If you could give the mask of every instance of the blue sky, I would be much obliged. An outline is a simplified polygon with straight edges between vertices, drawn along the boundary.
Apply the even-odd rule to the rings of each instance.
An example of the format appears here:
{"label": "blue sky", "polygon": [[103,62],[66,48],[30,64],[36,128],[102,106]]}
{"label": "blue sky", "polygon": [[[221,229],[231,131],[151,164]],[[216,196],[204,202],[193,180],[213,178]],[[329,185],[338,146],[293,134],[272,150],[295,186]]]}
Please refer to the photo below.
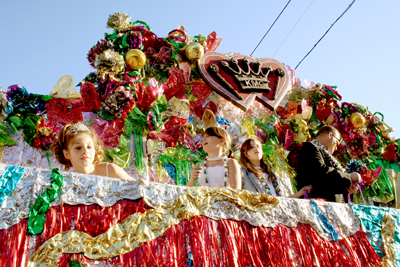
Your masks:
{"label": "blue sky", "polygon": [[[140,20],[147,22],[159,37],[164,37],[179,25],[185,26],[191,36],[199,34],[207,35],[214,30],[223,40],[217,51],[250,54],[285,5],[287,1],[137,1],[20,1],[2,0],[0,12],[0,87],[6,90],[8,86],[15,84],[24,85],[29,92],[41,94],[48,94],[61,76],[72,75],[76,84],[92,70],[86,58],[88,50],[104,37],[104,32],[112,32],[106,27],[107,17],[115,11],[130,13],[131,21]],[[370,0],[358,0],[298,68],[296,72],[297,77],[331,85],[337,85],[344,101],[357,103],[369,107],[370,111],[384,113],[384,122],[397,130],[391,135],[400,138],[399,101],[400,92],[397,86],[397,66],[400,61],[399,45],[400,41],[400,1],[396,0],[374,1]],[[285,11],[253,55],[257,57],[272,57],[294,68],[348,5],[351,1],[338,0],[334,1],[320,0],[292,0]],[[309,8],[288,37],[287,36],[309,5]]]}

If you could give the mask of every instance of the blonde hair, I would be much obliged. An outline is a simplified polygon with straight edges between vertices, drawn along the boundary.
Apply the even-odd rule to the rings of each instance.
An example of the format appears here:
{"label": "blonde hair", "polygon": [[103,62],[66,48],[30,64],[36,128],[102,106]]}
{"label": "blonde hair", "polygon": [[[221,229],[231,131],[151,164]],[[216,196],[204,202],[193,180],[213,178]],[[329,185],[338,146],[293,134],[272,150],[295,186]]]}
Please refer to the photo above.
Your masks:
{"label": "blonde hair", "polygon": [[231,137],[230,136],[224,129],[218,127],[212,126],[214,127],[209,127],[205,130],[205,134],[209,136],[213,136],[224,139],[225,141],[223,147],[223,151],[222,151],[224,155],[228,154],[228,157],[232,158],[236,158],[235,155],[231,149],[232,141]]}
{"label": "blonde hair", "polygon": [[252,146],[251,142],[257,142],[261,145],[260,141],[254,138],[249,138],[251,139],[248,139],[243,143],[241,147],[240,158],[240,164],[244,167],[248,169],[252,172],[259,178],[261,179],[263,177],[263,173],[267,173],[271,179],[274,175],[269,165],[266,161],[265,158],[264,153],[262,153],[262,157],[260,161],[261,170],[257,168],[256,167],[253,163],[251,163],[247,156],[247,152],[252,148]]}
{"label": "blonde hair", "polygon": [[57,160],[60,164],[64,165],[65,169],[68,170],[72,167],[71,161],[64,156],[63,150],[68,150],[68,145],[74,138],[80,134],[85,133],[89,135],[92,139],[94,144],[95,154],[93,164],[95,165],[99,163],[103,160],[104,154],[102,147],[103,143],[98,137],[96,133],[90,128],[78,130],[74,130],[77,124],[67,124],[57,135],[50,148],[53,153],[54,153]]}

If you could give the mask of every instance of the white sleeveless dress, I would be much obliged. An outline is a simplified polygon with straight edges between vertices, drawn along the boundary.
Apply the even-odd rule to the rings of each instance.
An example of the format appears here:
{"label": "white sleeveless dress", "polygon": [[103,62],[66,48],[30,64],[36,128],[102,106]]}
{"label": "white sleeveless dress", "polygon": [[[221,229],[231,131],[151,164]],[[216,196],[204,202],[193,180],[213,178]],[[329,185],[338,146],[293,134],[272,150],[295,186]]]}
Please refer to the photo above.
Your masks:
{"label": "white sleeveless dress", "polygon": [[[218,166],[211,167],[207,167],[207,172],[208,184],[206,183],[204,175],[204,172],[201,172],[201,175],[199,179],[199,184],[200,186],[219,187],[225,187],[224,184],[225,167],[222,165],[216,165]],[[230,187],[229,180],[227,182],[227,187]]]}

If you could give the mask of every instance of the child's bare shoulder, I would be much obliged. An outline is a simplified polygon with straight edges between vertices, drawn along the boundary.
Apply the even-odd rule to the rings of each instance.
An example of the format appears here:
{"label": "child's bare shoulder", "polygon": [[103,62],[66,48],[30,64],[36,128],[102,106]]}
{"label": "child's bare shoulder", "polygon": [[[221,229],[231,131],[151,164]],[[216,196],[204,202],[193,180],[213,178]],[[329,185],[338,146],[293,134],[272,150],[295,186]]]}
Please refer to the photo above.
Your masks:
{"label": "child's bare shoulder", "polygon": [[232,158],[228,158],[227,163],[229,168],[229,166],[237,166],[238,165],[238,161],[236,159]]}

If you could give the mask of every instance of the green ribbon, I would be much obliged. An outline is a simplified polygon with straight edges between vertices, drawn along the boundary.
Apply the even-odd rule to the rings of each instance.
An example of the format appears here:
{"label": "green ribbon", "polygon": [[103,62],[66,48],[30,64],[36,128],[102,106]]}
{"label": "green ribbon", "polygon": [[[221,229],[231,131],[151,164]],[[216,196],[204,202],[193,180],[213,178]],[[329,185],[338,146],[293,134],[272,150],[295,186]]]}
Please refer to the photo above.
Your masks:
{"label": "green ribbon", "polygon": [[173,52],[172,56],[170,57],[170,61],[173,61],[175,59],[176,55],[182,47],[186,46],[186,43],[178,43],[174,40],[172,39],[164,38],[163,40],[170,43],[170,44],[176,48]]}
{"label": "green ribbon", "polygon": [[[18,145],[18,142],[17,142],[10,137],[10,132],[8,127],[2,123],[0,123],[0,146],[9,146]],[[13,129],[12,127],[11,129]]]}
{"label": "green ribbon", "polygon": [[141,174],[145,173],[146,169],[146,165],[147,166],[144,161],[143,144],[143,136],[139,133],[141,132],[134,132],[134,138],[135,158],[135,162],[137,170],[138,173]]}
{"label": "green ribbon", "polygon": [[190,174],[192,170],[194,164],[202,162],[203,160],[200,156],[193,154],[188,148],[182,147],[169,147],[164,150],[164,153],[160,155],[158,159],[164,164],[171,164],[175,167],[176,173],[175,178],[176,176],[176,185],[186,185],[190,178]]}
{"label": "green ribbon", "polygon": [[99,117],[107,121],[113,121],[115,118],[115,116],[110,113],[110,112],[103,109],[103,106],[102,108],[103,110],[97,113],[98,117]]}
{"label": "green ribbon", "polygon": [[133,71],[128,73],[129,76],[133,77],[141,74],[141,70],[137,70],[139,71]]}
{"label": "green ribbon", "polygon": [[387,203],[388,202],[394,200],[394,195],[392,186],[388,176],[385,169],[394,169],[395,171],[399,170],[400,172],[400,167],[385,160],[377,159],[373,156],[372,159],[374,160],[366,166],[370,169],[375,169],[379,167],[383,167],[382,171],[376,182],[363,190],[363,194],[365,198],[371,197],[375,202]]}
{"label": "green ribbon", "polygon": [[80,261],[78,260],[75,261],[70,258],[68,262],[69,262],[69,267],[82,267],[82,265]]}
{"label": "green ribbon", "polygon": [[176,172],[176,185],[186,185],[190,178],[190,172],[192,167],[192,163],[189,161],[182,161],[171,156],[169,155],[163,154],[159,156],[159,161],[160,159],[162,163],[167,164],[171,163],[170,164],[174,165]]}
{"label": "green ribbon", "polygon": [[129,112],[127,117],[128,118],[124,119],[125,125],[125,136],[129,136],[133,135],[134,139],[135,163],[138,173],[143,174],[146,169],[146,165],[144,161],[143,144],[143,136],[148,134],[147,116],[136,106],[133,110]]}
{"label": "green ribbon", "polygon": [[60,172],[58,168],[52,170],[51,176],[52,180],[50,187],[45,189],[41,196],[37,198],[34,204],[30,209],[28,221],[28,234],[35,235],[40,234],[43,230],[46,218],[46,212],[49,210],[51,201],[54,201],[59,194],[62,188],[63,184],[63,177]]}
{"label": "green ribbon", "polygon": [[129,112],[127,118],[123,121],[125,121],[125,132],[127,135],[131,135],[133,133],[140,133],[143,135],[147,135],[148,130],[147,119],[146,115],[136,106],[133,110]]}
{"label": "green ribbon", "polygon": [[[118,36],[118,32],[115,28],[112,34],[105,33],[105,38],[106,40],[114,42],[114,41]],[[93,48],[96,46],[91,47]]]}
{"label": "green ribbon", "polygon": [[46,102],[54,98],[53,96],[49,95],[31,94],[36,98],[39,98],[45,102]]}
{"label": "green ribbon", "polygon": [[382,118],[381,121],[384,122],[384,115],[380,112],[375,112],[374,115],[375,117],[377,113],[378,114],[381,115]]}
{"label": "green ribbon", "polygon": [[201,35],[200,37],[200,35],[196,35],[195,37],[194,35],[194,42],[196,42],[200,43],[202,41],[206,41],[206,38],[205,37]]}
{"label": "green ribbon", "polygon": [[122,168],[126,168],[129,164],[131,156],[131,153],[128,147],[128,142],[130,141],[125,135],[121,135],[120,137],[119,144],[117,148],[114,148],[108,152],[108,156],[112,159],[113,159],[116,164]]}
{"label": "green ribbon", "polygon": [[24,120],[23,124],[23,128],[24,138],[27,143],[31,146],[33,145],[33,139],[37,136],[37,132],[36,127],[41,119],[43,119],[39,116],[35,115],[30,115]]}
{"label": "green ribbon", "polygon": [[[22,119],[18,116],[15,115],[8,118],[8,119],[12,125],[13,127],[14,128],[19,129],[23,127],[23,123]],[[18,133],[18,130],[15,131]]]}
{"label": "green ribbon", "polygon": [[133,25],[138,24],[142,24],[146,26],[149,31],[151,31],[151,29],[149,25],[145,22],[144,21],[136,20],[135,22],[131,23]]}
{"label": "green ribbon", "polygon": [[[328,88],[324,86],[323,89],[324,87],[325,93],[326,91],[328,95],[334,99],[339,100],[341,99],[333,92]],[[330,86],[335,89],[338,87],[334,86]]]}

